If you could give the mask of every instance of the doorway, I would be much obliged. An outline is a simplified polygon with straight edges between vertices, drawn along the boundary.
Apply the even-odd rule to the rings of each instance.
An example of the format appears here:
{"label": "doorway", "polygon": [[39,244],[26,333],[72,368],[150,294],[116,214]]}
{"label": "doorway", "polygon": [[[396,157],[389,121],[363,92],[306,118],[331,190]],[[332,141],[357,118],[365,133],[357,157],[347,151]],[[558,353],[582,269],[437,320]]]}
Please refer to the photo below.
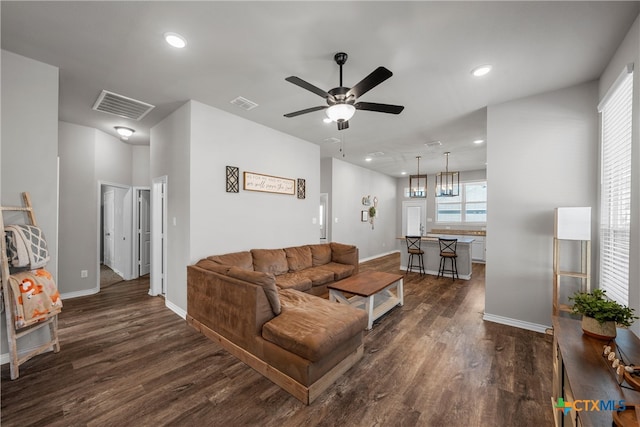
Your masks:
{"label": "doorway", "polygon": [[132,231],[132,211],[133,207],[132,200],[133,189],[129,186],[111,183],[99,183],[99,199],[100,203],[99,218],[99,267],[98,285],[108,282],[109,284],[119,281],[116,279],[129,280],[133,278],[133,270],[131,266],[133,262]]}
{"label": "doorway", "polygon": [[143,276],[150,273],[151,263],[151,202],[150,189],[136,188],[136,229],[137,238],[136,241],[136,254],[135,263],[136,277]]}
{"label": "doorway", "polygon": [[402,236],[421,236],[425,234],[426,214],[426,200],[422,200],[418,201],[402,201]]}

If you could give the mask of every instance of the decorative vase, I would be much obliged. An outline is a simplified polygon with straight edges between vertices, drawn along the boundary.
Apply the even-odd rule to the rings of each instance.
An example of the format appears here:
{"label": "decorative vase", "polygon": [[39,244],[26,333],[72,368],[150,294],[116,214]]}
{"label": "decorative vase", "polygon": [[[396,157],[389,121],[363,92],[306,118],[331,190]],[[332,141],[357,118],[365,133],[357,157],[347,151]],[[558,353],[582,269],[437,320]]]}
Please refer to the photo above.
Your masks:
{"label": "decorative vase", "polygon": [[587,335],[598,339],[607,340],[612,339],[616,337],[616,325],[614,321],[607,321],[601,324],[594,318],[583,315],[582,320],[582,327],[583,333]]}

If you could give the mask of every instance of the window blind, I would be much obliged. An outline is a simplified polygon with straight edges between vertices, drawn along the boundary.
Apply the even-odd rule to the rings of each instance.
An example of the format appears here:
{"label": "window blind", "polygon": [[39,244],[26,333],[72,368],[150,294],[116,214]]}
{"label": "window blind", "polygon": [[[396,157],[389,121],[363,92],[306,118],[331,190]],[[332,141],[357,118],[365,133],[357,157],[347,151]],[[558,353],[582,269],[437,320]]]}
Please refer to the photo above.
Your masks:
{"label": "window blind", "polygon": [[630,230],[631,182],[632,113],[633,95],[633,70],[628,66],[599,106],[602,124],[601,145],[601,183],[600,206],[600,257],[599,286],[606,291],[609,297],[621,304],[628,305],[629,285],[629,252]]}

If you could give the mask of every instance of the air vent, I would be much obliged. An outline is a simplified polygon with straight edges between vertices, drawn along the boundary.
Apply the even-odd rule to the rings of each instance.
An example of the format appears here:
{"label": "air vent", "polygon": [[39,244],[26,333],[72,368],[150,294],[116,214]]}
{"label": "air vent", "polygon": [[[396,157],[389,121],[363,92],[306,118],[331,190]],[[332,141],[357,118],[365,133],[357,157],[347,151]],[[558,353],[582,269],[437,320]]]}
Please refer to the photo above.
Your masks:
{"label": "air vent", "polygon": [[433,141],[425,143],[425,146],[430,147],[434,147],[443,145],[442,144],[442,142],[438,140],[439,141]]}
{"label": "air vent", "polygon": [[341,142],[341,140],[335,137],[330,137],[323,140],[326,143],[337,143]]}
{"label": "air vent", "polygon": [[156,106],[108,91],[102,90],[92,109],[98,111],[99,111],[138,121],[148,114]]}
{"label": "air vent", "polygon": [[373,152],[368,154],[369,157],[379,157],[384,156],[385,153],[380,151],[376,151],[378,152]]}
{"label": "air vent", "polygon": [[247,111],[251,110],[257,107],[259,105],[258,104],[243,97],[240,96],[229,102]]}

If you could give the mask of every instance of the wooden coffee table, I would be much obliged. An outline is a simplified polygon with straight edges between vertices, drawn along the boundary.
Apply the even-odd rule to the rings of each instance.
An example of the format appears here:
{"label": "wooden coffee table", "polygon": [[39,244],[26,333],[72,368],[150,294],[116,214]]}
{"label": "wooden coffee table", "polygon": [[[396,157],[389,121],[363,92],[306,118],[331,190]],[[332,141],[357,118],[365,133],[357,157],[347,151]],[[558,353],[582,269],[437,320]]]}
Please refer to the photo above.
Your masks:
{"label": "wooden coffee table", "polygon": [[[403,276],[399,274],[393,274],[384,272],[372,271],[366,271],[329,285],[328,285],[330,301],[335,301],[363,309],[368,313],[368,323],[367,330],[370,330],[374,321],[398,305],[403,306]],[[347,294],[353,295],[348,298]]]}

